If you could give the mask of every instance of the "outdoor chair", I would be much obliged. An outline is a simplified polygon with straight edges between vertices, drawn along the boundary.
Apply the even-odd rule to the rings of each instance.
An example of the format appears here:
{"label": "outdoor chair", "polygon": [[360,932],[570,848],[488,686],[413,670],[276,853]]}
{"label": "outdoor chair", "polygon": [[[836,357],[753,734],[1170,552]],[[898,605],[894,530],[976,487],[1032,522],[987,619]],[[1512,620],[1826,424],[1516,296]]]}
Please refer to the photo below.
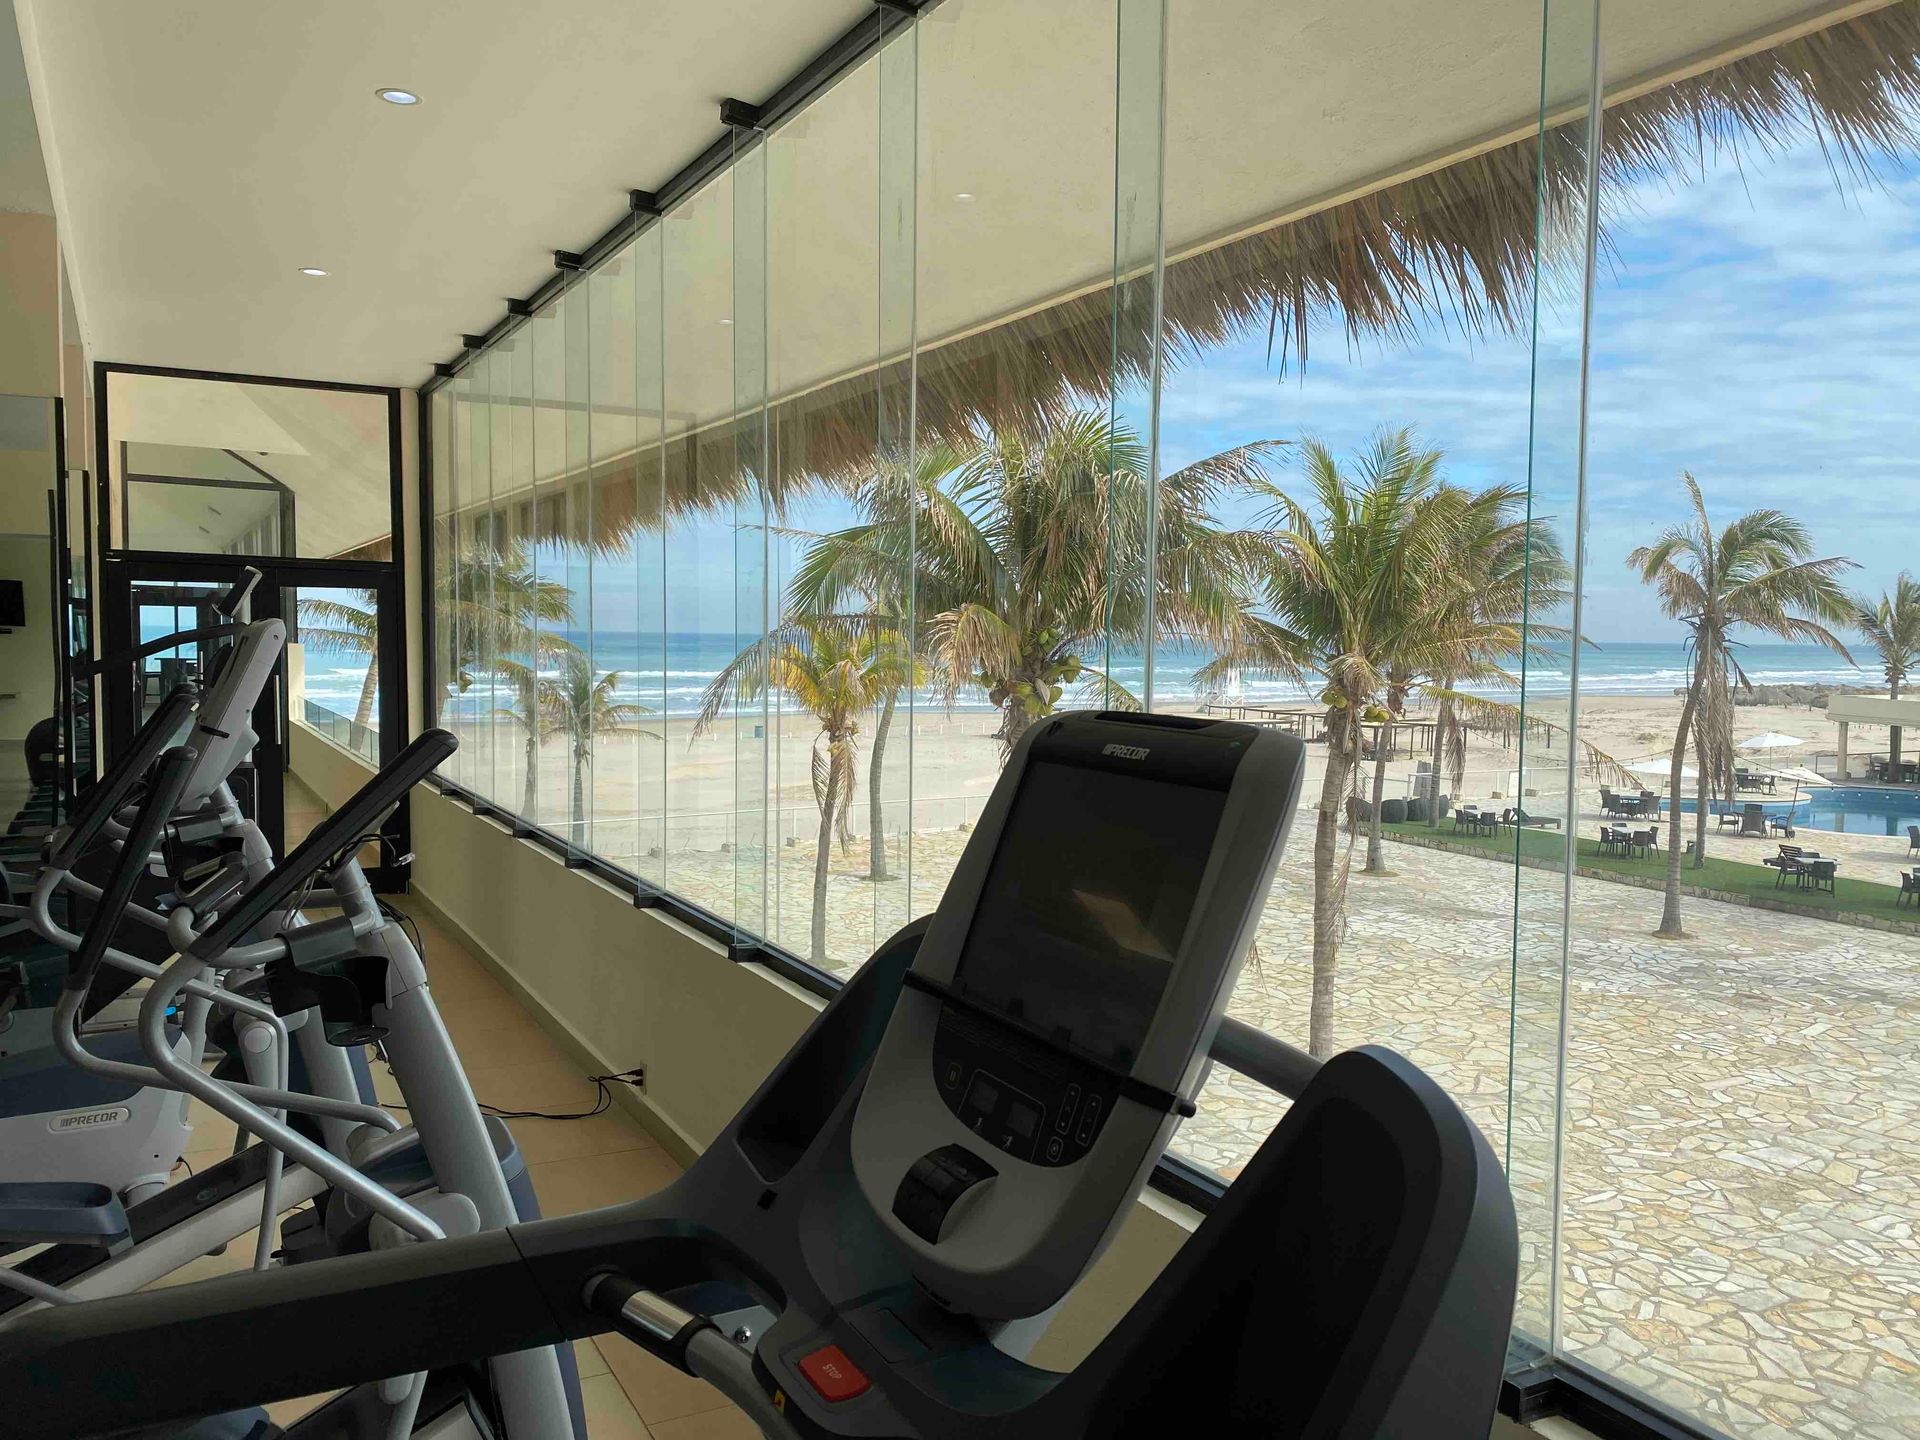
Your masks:
{"label": "outdoor chair", "polygon": [[1749,771],[1745,769],[1734,769],[1734,779],[1736,790],[1759,789],[1760,785],[1758,779]]}
{"label": "outdoor chair", "polygon": [[1901,888],[1896,900],[1896,905],[1905,905],[1912,897],[1917,905],[1920,905],[1920,873],[1909,871],[1901,874]]}
{"label": "outdoor chair", "polygon": [[1741,821],[1741,812],[1722,805],[1713,812],[1717,827],[1724,828],[1740,825]]}
{"label": "outdoor chair", "polygon": [[1452,811],[1453,831],[1456,835],[1464,829],[1471,831],[1477,821],[1477,811],[1462,808]]}
{"label": "outdoor chair", "polygon": [[1782,854],[1777,861],[1776,889],[1782,888],[1793,877],[1798,884],[1797,878],[1802,866],[1796,855]]}
{"label": "outdoor chair", "polygon": [[1739,836],[1755,836],[1764,839],[1768,837],[1769,832],[1763,807],[1759,804],[1750,802],[1743,806],[1740,821]]}
{"label": "outdoor chair", "polygon": [[1920,825],[1908,825],[1906,828],[1909,841],[1909,855],[1920,854]]}
{"label": "outdoor chair", "polygon": [[1624,828],[1602,825],[1599,832],[1600,853],[1604,856],[1623,853],[1628,848],[1628,833]]}
{"label": "outdoor chair", "polygon": [[1837,861],[1822,859],[1797,865],[1796,881],[1798,888],[1812,888],[1834,894],[1836,888]]}
{"label": "outdoor chair", "polygon": [[1790,837],[1795,836],[1795,830],[1792,819],[1791,812],[1785,818],[1769,817],[1767,822],[1769,833],[1774,834],[1783,834]]}
{"label": "outdoor chair", "polygon": [[1469,817],[1471,831],[1476,834],[1484,830],[1488,834],[1497,836],[1506,816],[1498,815],[1491,811],[1476,812]]}
{"label": "outdoor chair", "polygon": [[1658,850],[1658,828],[1632,831],[1628,838],[1629,851],[1636,859]]}

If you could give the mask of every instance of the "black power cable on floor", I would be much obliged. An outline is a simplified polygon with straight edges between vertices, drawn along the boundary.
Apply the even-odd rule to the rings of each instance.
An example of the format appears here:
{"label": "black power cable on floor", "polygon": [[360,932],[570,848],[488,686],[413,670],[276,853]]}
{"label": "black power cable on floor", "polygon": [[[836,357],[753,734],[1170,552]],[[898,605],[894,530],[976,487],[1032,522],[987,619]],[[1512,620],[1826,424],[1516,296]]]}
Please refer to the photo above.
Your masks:
{"label": "black power cable on floor", "polygon": [[[485,1113],[504,1120],[521,1119],[541,1119],[561,1121],[573,1121],[594,1118],[610,1109],[612,1102],[611,1082],[620,1082],[638,1088],[644,1083],[644,1067],[636,1067],[627,1071],[583,1077],[596,1085],[596,1100],[590,1109],[573,1112],[549,1112],[537,1110],[507,1110],[476,1098],[476,1104]],[[410,1112],[410,1107],[400,1102],[379,1102],[384,1109]],[[391,1062],[377,1045],[378,1057],[392,1076]]]}
{"label": "black power cable on floor", "polygon": [[[625,1071],[584,1077],[596,1086],[596,1100],[589,1109],[575,1112],[549,1112],[537,1110],[509,1110],[475,1099],[483,1113],[505,1120],[536,1119],[571,1121],[594,1118],[607,1112],[612,1106],[611,1082],[620,1082],[638,1088],[644,1084],[644,1067],[635,1067]],[[414,917],[381,897],[376,897],[376,903],[383,916],[402,927],[424,967],[428,953]],[[379,1058],[392,1075],[391,1065],[383,1046],[375,1045]],[[384,838],[376,834],[353,842],[343,853],[350,853],[371,838]],[[385,1108],[410,1112],[410,1106],[390,1102]]]}

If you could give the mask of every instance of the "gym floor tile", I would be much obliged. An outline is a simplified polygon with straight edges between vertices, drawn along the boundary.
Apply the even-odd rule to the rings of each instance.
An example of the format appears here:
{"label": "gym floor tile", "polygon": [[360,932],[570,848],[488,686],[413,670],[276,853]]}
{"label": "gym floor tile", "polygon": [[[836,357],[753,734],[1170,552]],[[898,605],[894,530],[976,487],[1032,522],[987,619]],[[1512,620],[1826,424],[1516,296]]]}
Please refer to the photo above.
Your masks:
{"label": "gym floor tile", "polygon": [[657,1148],[657,1143],[651,1135],[617,1109],[587,1119],[568,1121],[533,1119],[518,1119],[508,1122],[526,1163],[531,1164],[627,1150]]}
{"label": "gym floor tile", "polygon": [[604,1374],[582,1377],[581,1392],[589,1440],[651,1440],[650,1431],[635,1412],[612,1375]]}
{"label": "gym floor tile", "polygon": [[727,1406],[726,1399],[708,1383],[676,1369],[618,1335],[608,1334],[595,1337],[593,1343],[637,1412],[650,1426]]}
{"label": "gym floor tile", "polygon": [[528,1169],[545,1215],[558,1216],[611,1205],[650,1194],[678,1178],[680,1166],[662,1150],[653,1148],[605,1153],[529,1164]]}
{"label": "gym floor tile", "polygon": [[651,1428],[653,1440],[762,1440],[762,1431],[741,1410],[729,1404],[722,1408],[663,1423]]}

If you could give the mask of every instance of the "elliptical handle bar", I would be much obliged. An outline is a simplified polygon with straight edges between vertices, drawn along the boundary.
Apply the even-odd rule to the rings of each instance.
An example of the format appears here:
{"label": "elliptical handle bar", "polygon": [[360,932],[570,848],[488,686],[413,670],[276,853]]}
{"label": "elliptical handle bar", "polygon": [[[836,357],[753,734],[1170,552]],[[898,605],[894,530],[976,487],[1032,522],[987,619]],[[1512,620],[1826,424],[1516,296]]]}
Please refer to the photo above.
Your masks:
{"label": "elliptical handle bar", "polygon": [[230,621],[234,618],[263,578],[263,572],[252,566],[244,566],[234,584],[212,608]]}
{"label": "elliptical handle bar", "polygon": [[235,903],[191,947],[196,959],[213,962],[270,913],[284,908],[303,884],[338,852],[377,827],[383,818],[411,789],[459,749],[459,741],[451,732],[436,728],[425,731],[369,781]]}
{"label": "elliptical handle bar", "polygon": [[187,734],[186,722],[194,708],[197,692],[191,684],[177,685],[134,735],[134,740],[94,786],[62,841],[51,853],[49,861],[57,869],[69,870],[92,845],[133,787],[163,750],[175,744]]}
{"label": "elliptical handle bar", "polygon": [[154,779],[138,811],[76,951],[70,956],[65,989],[81,991],[88,990],[154,847],[178,800],[199,753],[188,746],[174,746],[163,755]]}

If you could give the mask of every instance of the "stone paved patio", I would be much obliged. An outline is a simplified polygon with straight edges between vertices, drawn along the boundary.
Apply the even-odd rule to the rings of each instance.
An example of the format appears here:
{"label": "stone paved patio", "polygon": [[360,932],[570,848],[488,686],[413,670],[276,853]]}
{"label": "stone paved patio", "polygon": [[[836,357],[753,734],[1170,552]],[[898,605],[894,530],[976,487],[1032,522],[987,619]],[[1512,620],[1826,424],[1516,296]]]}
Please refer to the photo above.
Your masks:
{"label": "stone paved patio", "polygon": [[[1914,1440],[1920,1423],[1920,944],[1913,939],[1690,899],[1687,941],[1652,940],[1658,894],[1580,878],[1572,894],[1561,1305],[1562,1343],[1570,1353],[1743,1440]],[[1339,1043],[1383,1042],[1415,1058],[1455,1095],[1509,1161],[1527,1251],[1519,1324],[1538,1337],[1548,1329],[1555,1051],[1559,1022],[1562,892],[1559,877],[1474,857],[1394,845],[1387,878],[1356,874],[1337,1005]],[[857,964],[897,924],[932,905],[967,837],[947,830],[913,837],[913,886],[864,880],[864,847],[834,857],[829,934],[836,968]],[[1276,883],[1232,1012],[1298,1043],[1306,1030],[1310,872],[1295,865]],[[1230,1176],[1276,1122],[1284,1103],[1242,1078],[1216,1071],[1176,1148]],[[809,846],[782,849],[768,908],[779,941],[805,955],[814,857]],[[673,888],[717,909],[733,908],[731,856],[669,855]]]}

